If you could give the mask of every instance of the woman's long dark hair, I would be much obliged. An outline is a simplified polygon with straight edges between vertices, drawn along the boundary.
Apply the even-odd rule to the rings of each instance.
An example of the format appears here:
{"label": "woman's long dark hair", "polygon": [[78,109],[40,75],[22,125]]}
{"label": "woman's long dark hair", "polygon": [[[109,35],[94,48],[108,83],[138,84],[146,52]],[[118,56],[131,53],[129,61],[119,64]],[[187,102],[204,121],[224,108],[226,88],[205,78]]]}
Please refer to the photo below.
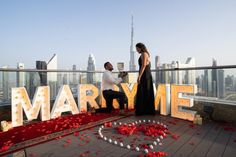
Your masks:
{"label": "woman's long dark hair", "polygon": [[141,49],[141,53],[147,53],[150,57],[150,54],[147,49],[145,45],[142,43],[138,43],[137,42],[136,47]]}

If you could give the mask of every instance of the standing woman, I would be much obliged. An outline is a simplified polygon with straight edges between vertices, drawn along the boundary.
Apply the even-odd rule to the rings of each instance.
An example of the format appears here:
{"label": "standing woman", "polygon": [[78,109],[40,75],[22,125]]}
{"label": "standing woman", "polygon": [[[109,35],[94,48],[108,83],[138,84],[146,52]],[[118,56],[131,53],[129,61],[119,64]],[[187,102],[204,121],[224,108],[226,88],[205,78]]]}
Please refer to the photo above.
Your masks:
{"label": "standing woman", "polygon": [[139,72],[138,81],[137,79],[138,85],[136,98],[135,111],[136,115],[155,115],[154,96],[153,81],[151,71],[150,55],[146,47],[143,43],[137,43],[136,45],[136,49],[137,51],[140,55],[138,62],[139,64]]}

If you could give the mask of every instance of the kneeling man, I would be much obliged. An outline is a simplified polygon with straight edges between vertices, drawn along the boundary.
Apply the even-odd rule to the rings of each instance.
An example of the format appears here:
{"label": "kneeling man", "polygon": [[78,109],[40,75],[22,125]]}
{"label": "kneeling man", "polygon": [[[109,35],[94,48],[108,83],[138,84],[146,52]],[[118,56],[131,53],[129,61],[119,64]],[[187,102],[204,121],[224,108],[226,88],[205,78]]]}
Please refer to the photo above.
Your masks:
{"label": "kneeling man", "polygon": [[113,99],[118,99],[119,104],[120,108],[120,113],[123,114],[124,114],[124,105],[126,97],[124,93],[123,92],[115,91],[114,90],[114,85],[116,85],[120,84],[123,80],[123,78],[128,74],[124,72],[124,73],[120,73],[119,78],[115,78],[112,74],[113,66],[110,62],[106,62],[104,65],[105,70],[107,70],[103,73],[102,80],[102,90],[103,96],[106,101],[106,108],[97,109],[96,112],[111,112],[113,108]]}

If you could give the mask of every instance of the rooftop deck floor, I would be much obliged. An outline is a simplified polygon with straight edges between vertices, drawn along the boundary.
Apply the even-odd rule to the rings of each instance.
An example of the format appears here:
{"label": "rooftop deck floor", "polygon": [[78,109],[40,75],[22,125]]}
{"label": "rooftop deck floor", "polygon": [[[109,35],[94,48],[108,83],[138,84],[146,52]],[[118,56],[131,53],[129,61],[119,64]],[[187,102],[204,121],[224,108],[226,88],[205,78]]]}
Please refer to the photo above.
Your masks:
{"label": "rooftop deck floor", "polygon": [[[176,139],[169,135],[162,141],[162,145],[155,147],[154,151],[162,151],[168,153],[168,156],[179,157],[231,157],[235,156],[236,152],[236,133],[234,128],[233,131],[230,127],[224,124],[213,122],[206,122],[202,125],[193,126],[191,122],[173,118],[168,116],[161,116],[157,115],[155,116],[139,116],[141,117],[132,116],[124,118],[117,120],[120,122],[126,123],[133,122],[137,120],[141,120],[146,119],[156,120],[162,122],[168,126],[169,131],[178,136],[180,136]],[[137,152],[133,150],[129,150],[107,142],[101,139],[99,139],[97,133],[99,126],[97,126],[92,128],[81,131],[76,136],[73,134],[63,137],[59,139],[50,141],[26,148],[23,151],[23,156],[34,157],[74,157],[87,156],[110,157],[134,157],[139,156],[142,152]],[[133,136],[128,137],[117,134],[113,128],[109,128],[104,130],[104,135],[114,138],[119,137],[126,143],[132,143],[135,137]],[[144,137],[138,137],[142,140],[137,140],[140,142],[151,142],[149,138],[142,136]]]}

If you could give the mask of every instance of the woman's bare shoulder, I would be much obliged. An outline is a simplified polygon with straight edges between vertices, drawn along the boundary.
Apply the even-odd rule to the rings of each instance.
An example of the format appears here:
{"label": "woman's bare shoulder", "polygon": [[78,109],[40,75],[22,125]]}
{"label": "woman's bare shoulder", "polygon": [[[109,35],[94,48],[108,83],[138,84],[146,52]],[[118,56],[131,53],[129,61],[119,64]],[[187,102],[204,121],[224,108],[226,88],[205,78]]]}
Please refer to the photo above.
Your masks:
{"label": "woman's bare shoulder", "polygon": [[142,58],[149,58],[149,54],[146,52],[145,52],[141,54]]}

